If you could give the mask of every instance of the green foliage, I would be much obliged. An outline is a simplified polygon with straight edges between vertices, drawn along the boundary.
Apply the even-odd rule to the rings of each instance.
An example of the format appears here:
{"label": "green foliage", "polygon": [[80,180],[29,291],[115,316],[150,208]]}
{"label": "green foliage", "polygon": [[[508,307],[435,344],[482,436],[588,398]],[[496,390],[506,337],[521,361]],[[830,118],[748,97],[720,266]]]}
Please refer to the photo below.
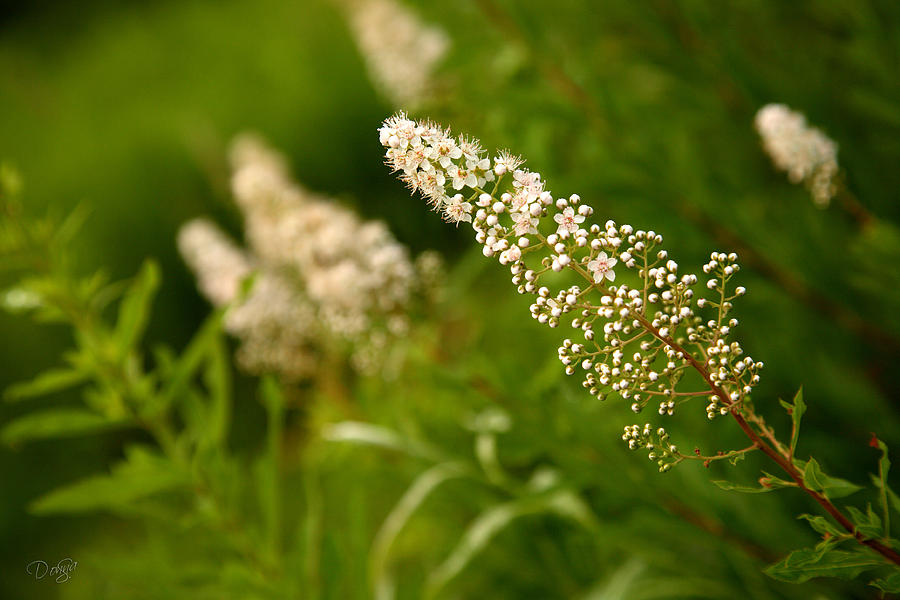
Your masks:
{"label": "green foliage", "polygon": [[23,416],[4,426],[0,434],[0,440],[8,444],[15,444],[25,441],[63,436],[72,436],[98,432],[117,427],[126,426],[130,423],[126,420],[114,420],[87,410],[60,408],[34,412]]}
{"label": "green foliage", "polygon": [[[628,406],[596,403],[562,374],[553,349],[564,335],[535,326],[501,270],[462,248],[468,237],[410,201],[382,168],[372,129],[392,109],[376,97],[340,12],[325,0],[208,3],[193,1],[127,6],[102,1],[38,11],[22,2],[5,17],[0,59],[0,125],[8,142],[0,169],[0,306],[4,307],[0,424],[0,475],[5,483],[1,509],[3,597],[131,598],[420,598],[427,588],[440,598],[868,598],[865,582],[888,593],[900,593],[900,575],[824,513],[793,516],[819,507],[757,451],[735,467],[687,462],[666,477],[619,446]],[[776,432],[810,488],[854,505],[839,506],[864,538],[893,540],[900,500],[892,489],[888,448],[900,442],[896,376],[900,234],[896,61],[900,15],[895,2],[558,3],[465,0],[458,3],[414,3],[420,15],[446,30],[453,48],[438,75],[440,91],[420,112],[526,157],[561,196],[577,192],[602,215],[662,231],[691,265],[715,247],[746,257],[747,305],[740,315],[743,346],[767,365],[754,401],[760,413],[777,420],[778,399],[805,385],[789,404],[793,429]],[[220,312],[209,314],[173,251],[176,226],[194,214],[213,213],[236,231],[236,219],[220,201],[226,187],[224,139],[249,126],[289,149],[292,166],[309,187],[347,195],[367,216],[384,219],[407,245],[442,249],[453,267],[439,319],[410,331],[411,359],[391,383],[352,378],[330,364],[318,380],[296,385],[235,375]],[[876,219],[863,228],[837,203],[822,212],[768,163],[750,126],[755,109],[770,100],[790,103],[836,140],[846,185]],[[22,577],[24,556],[66,553],[81,561],[73,581],[53,588]],[[703,415],[685,421],[683,448],[740,448],[746,444],[734,426],[707,423]],[[847,481],[876,468],[866,433],[875,428],[880,459],[867,490]],[[509,426],[501,431],[474,427],[478,415],[507,414]],[[24,507],[43,515],[79,514],[79,519],[34,517]]]}
{"label": "green foliage", "polygon": [[832,499],[841,498],[852,494],[862,489],[862,487],[842,479],[825,475],[822,471],[816,459],[810,458],[805,464],[803,472],[804,482],[810,489],[823,493],[827,498]]}
{"label": "green foliage", "polygon": [[795,451],[800,432],[800,425],[802,417],[806,410],[806,406],[803,400],[802,387],[795,395],[792,403],[787,403],[780,399],[781,404],[790,415],[792,420],[792,428],[790,446],[790,456],[794,456]]}
{"label": "green foliage", "polygon": [[182,488],[189,482],[188,475],[175,463],[151,449],[139,446],[132,446],[126,449],[126,459],[113,465],[109,475],[94,475],[46,494],[32,503],[31,510],[38,514],[71,513],[105,510],[129,514],[135,511],[141,500],[159,493]]}
{"label": "green foliage", "polygon": [[843,579],[853,579],[866,571],[885,566],[885,562],[869,553],[859,552],[850,552],[832,549],[828,544],[821,544],[815,548],[794,551],[781,561],[767,568],[766,573],[777,579],[793,583],[802,583],[816,577],[831,577]]}

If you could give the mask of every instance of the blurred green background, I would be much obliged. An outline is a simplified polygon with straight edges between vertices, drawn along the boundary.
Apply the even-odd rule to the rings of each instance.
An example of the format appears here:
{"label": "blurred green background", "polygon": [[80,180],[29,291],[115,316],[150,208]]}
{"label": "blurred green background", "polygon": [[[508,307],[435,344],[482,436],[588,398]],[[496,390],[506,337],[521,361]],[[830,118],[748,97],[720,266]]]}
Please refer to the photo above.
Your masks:
{"label": "blurred green background", "polygon": [[[695,269],[721,240],[697,215],[726,229],[759,257],[742,275],[750,293],[737,309],[744,348],[767,365],[757,398],[766,413],[803,384],[809,409],[803,447],[836,474],[864,484],[878,457],[867,445],[870,431],[900,448],[900,381],[895,374],[900,334],[896,227],[900,212],[900,4],[891,1],[583,2],[559,3],[461,0],[415,5],[419,15],[446,31],[453,46],[435,75],[439,92],[416,112],[524,156],[558,196],[577,192],[605,218],[661,231],[681,265]],[[652,569],[678,573],[677,552],[697,557],[692,572],[701,573],[710,542],[657,500],[660,488],[776,556],[813,538],[792,516],[813,509],[801,498],[735,498],[711,487],[706,471],[689,464],[662,479],[644,457],[624,452],[616,435],[634,419],[620,402],[599,406],[557,367],[555,345],[561,336],[527,318],[527,300],[514,294],[502,267],[481,263],[465,229],[450,228],[405,191],[383,165],[375,128],[396,108],[375,91],[339,6],[325,0],[4,2],[0,7],[0,158],[20,170],[29,214],[88,206],[91,215],[75,246],[75,262],[87,273],[102,267],[116,278],[131,276],[148,255],[160,261],[164,275],[147,342],[183,347],[209,310],[174,248],[175,231],[188,218],[207,213],[237,236],[241,225],[228,193],[227,142],[239,131],[256,130],[288,155],[297,180],[388,223],[397,238],[414,250],[440,249],[451,266],[452,305],[446,318],[463,332],[443,345],[450,379],[476,374],[503,392],[503,400],[423,376],[353,392],[363,420],[406,423],[457,449],[471,444],[461,424],[470,412],[499,403],[513,417],[514,431],[502,438],[501,457],[523,472],[546,462],[562,471],[589,498],[613,538],[671,533],[634,551]],[[0,448],[0,598],[143,597],[104,588],[104,566],[78,556],[143,543],[127,522],[103,516],[34,517],[25,506],[44,492],[104,468],[138,434],[126,432]],[[456,589],[457,597],[580,597],[625,556],[540,520],[507,533]],[[322,449],[321,464],[332,557],[333,598],[367,597],[363,557],[379,524],[419,468],[374,452]],[[848,186],[878,221],[863,231],[838,208],[815,209],[804,190],[773,170],[752,128],[753,113],[767,102],[787,102],[836,140]],[[69,331],[0,313],[0,389],[53,365],[70,342]],[[403,597],[415,597],[424,564],[434,565],[480,500],[463,488],[447,491],[408,543]],[[710,567],[734,587],[710,591],[704,597],[733,597],[734,589],[753,589],[746,597],[814,597],[817,587],[793,588],[764,579],[759,559]],[[73,581],[60,585],[28,579],[23,568],[33,559],[80,559]],[[688,421],[677,434],[710,448],[740,443],[729,423]],[[254,447],[266,419],[253,399],[238,400],[236,444]],[[820,300],[881,330],[888,342],[843,326]],[[540,546],[562,536],[570,546],[551,561]],[[728,477],[752,482],[756,461],[747,461]],[[866,597],[869,592],[833,587],[826,597]],[[0,405],[0,423],[26,411],[21,405]],[[806,290],[798,295],[772,269]],[[543,373],[541,386],[522,374]],[[248,378],[237,389],[253,391]]]}

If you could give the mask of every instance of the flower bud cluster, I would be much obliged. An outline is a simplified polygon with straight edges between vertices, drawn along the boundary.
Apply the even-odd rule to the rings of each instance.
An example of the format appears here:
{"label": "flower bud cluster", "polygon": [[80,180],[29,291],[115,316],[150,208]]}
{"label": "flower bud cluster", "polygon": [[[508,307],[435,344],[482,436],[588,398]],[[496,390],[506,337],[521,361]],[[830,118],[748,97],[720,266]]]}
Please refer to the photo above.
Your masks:
{"label": "flower bud cluster", "polygon": [[[232,188],[238,205],[244,215],[249,250],[239,250],[211,223],[188,224],[180,236],[181,252],[199,277],[201,291],[216,305],[232,305],[226,317],[226,328],[244,342],[237,356],[243,367],[252,372],[277,372],[296,380],[314,373],[323,351],[347,352],[358,371],[370,373],[381,369],[392,342],[407,332],[409,307],[415,293],[424,291],[420,273],[409,259],[407,249],[398,243],[381,222],[362,222],[355,214],[327,199],[308,192],[291,181],[283,158],[252,136],[239,137],[232,147]],[[257,275],[246,298],[238,294],[242,282],[251,272]],[[430,272],[441,267],[428,258],[419,264]],[[427,274],[433,283],[440,278]]]}
{"label": "flower bud cluster", "polygon": [[762,139],[764,149],[770,156],[776,168],[787,173],[791,183],[804,183],[810,191],[814,202],[820,208],[827,207],[836,192],[835,180],[838,173],[837,152],[837,144],[818,129],[808,125],[804,115],[791,109],[783,104],[768,104],[759,109],[755,118],[755,126]]}
{"label": "flower bud cluster", "polygon": [[[762,365],[745,356],[739,344],[729,338],[738,321],[729,316],[733,299],[744,294],[746,289],[728,285],[740,268],[735,254],[713,253],[704,268],[705,280],[692,273],[683,273],[664,248],[661,234],[607,221],[603,225],[588,222],[594,212],[577,194],[556,198],[546,189],[540,174],[521,168],[522,160],[503,152],[491,160],[475,140],[451,137],[449,132],[433,124],[412,121],[402,112],[387,120],[379,131],[387,162],[414,191],[419,191],[448,221],[470,223],[483,253],[508,268],[519,293],[535,296],[529,312],[539,322],[555,328],[567,320],[583,339],[566,339],[557,351],[567,374],[583,373],[583,387],[602,400],[612,393],[626,400],[634,412],[640,412],[651,402],[660,415],[672,415],[680,404],[706,397],[708,418],[740,409],[756,382]],[[576,281],[552,288],[566,279]],[[617,269],[624,279],[617,284]]]}
{"label": "flower bud cluster", "polygon": [[669,435],[662,426],[654,431],[652,425],[647,423],[642,427],[638,425],[625,426],[622,438],[631,450],[646,449],[650,460],[656,462],[660,472],[666,472],[674,465],[681,462],[682,458],[676,446],[671,443]]}

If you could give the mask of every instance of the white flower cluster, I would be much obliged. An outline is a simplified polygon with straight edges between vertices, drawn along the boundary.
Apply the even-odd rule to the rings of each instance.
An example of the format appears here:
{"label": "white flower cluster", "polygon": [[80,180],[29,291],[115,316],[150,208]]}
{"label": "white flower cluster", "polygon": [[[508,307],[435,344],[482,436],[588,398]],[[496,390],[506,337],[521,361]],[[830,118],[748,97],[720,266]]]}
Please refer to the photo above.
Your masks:
{"label": "white flower cluster", "polygon": [[372,79],[389,100],[396,106],[417,106],[429,91],[433,71],[448,50],[449,41],[445,33],[438,28],[427,25],[405,6],[395,0],[345,0],[351,27]]}
{"label": "white flower cluster", "polygon": [[[234,246],[215,226],[203,220],[186,225],[179,237],[180,251],[197,274],[201,291],[217,306],[233,304],[226,316],[226,328],[243,342],[238,359],[251,372],[276,371],[295,380],[312,374],[323,352],[349,348],[353,365],[362,372],[372,372],[381,367],[391,342],[407,332],[408,308],[421,278],[409,258],[407,250],[395,240],[381,222],[362,222],[354,213],[291,182],[283,159],[252,136],[243,136],[232,145],[233,193],[243,214],[249,250],[245,252]],[[241,284],[252,272],[257,275],[246,298],[240,295]],[[433,260],[423,263],[424,268],[434,270]]]}
{"label": "white flower cluster", "polygon": [[762,140],[765,151],[769,154],[777,169],[787,172],[789,180],[793,183],[804,183],[809,189],[815,204],[821,208],[827,207],[836,192],[835,179],[838,173],[837,152],[837,145],[817,128],[809,126],[804,115],[791,109],[783,104],[769,104],[759,109],[755,117],[755,126]]}
{"label": "white flower cluster", "polygon": [[[231,306],[225,315],[224,324],[225,330],[242,341],[237,353],[237,359],[242,368],[253,373],[277,372],[290,379],[299,379],[310,375],[317,366],[317,332],[316,311],[308,299],[297,291],[290,281],[274,270],[260,269],[245,251],[239,248],[216,226],[205,219],[195,219],[182,227],[178,235],[179,250],[187,263],[197,275],[200,291],[216,306]],[[252,291],[244,297],[242,289],[253,273],[257,274],[252,284]]]}
{"label": "white flower cluster", "polygon": [[[709,298],[698,298],[693,288],[699,281],[695,274],[679,274],[679,265],[668,257],[659,234],[608,221],[603,226],[586,222],[594,211],[575,194],[555,200],[538,174],[521,168],[522,161],[504,152],[490,160],[475,140],[451,137],[448,131],[433,124],[413,121],[402,112],[386,120],[378,134],[386,150],[386,161],[412,189],[418,191],[451,222],[470,222],[485,254],[508,266],[519,293],[537,296],[530,308],[533,319],[556,328],[569,312],[572,326],[580,331],[584,341],[565,340],[558,353],[568,375],[580,368],[585,372],[583,386],[602,399],[611,391],[628,400],[636,413],[652,401],[657,402],[660,415],[673,415],[676,405],[706,396],[708,418],[739,409],[759,379],[757,372],[763,365],[743,356],[739,343],[727,341],[738,320],[729,317],[732,300],[746,292],[741,286],[729,292],[728,283],[739,268],[735,254],[714,253],[703,271],[712,277],[706,282]],[[579,282],[553,291],[540,281],[549,271],[570,273]],[[623,267],[637,285],[615,284],[617,267]],[[696,309],[714,309],[714,318],[703,319]]]}

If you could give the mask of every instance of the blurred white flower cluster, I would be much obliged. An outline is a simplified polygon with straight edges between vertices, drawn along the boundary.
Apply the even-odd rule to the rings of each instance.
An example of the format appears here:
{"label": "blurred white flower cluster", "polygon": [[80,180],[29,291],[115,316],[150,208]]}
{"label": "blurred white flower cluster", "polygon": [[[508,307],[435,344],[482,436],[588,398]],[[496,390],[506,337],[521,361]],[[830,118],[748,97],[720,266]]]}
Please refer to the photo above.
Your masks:
{"label": "blurred white flower cluster", "polygon": [[233,143],[231,158],[233,167],[232,190],[244,217],[248,250],[240,249],[212,223],[201,219],[186,224],[179,234],[179,250],[196,274],[200,290],[215,306],[228,306],[224,327],[241,341],[237,362],[250,373],[276,372],[290,379],[301,379],[314,373],[326,353],[349,352],[352,366],[362,373],[374,373],[384,368],[393,342],[405,334],[409,326],[408,310],[416,293],[437,280],[432,271],[440,268],[438,259],[427,254],[414,265],[406,248],[397,242],[382,222],[364,222],[350,211],[291,182],[284,159],[253,136],[242,136]]}
{"label": "blurred white flower cluster", "polygon": [[352,31],[372,79],[383,94],[396,106],[413,107],[419,104],[428,93],[434,69],[447,52],[449,45],[448,37],[441,29],[427,25],[409,9],[395,0],[347,0],[343,2],[347,11]]}
{"label": "blurred white flower cluster", "polygon": [[762,140],[765,151],[769,154],[776,168],[787,173],[791,183],[804,183],[809,189],[815,204],[821,208],[827,207],[836,192],[835,178],[838,173],[837,152],[837,144],[817,128],[809,126],[804,115],[791,109],[783,104],[769,104],[759,109],[755,117],[755,126]]}

